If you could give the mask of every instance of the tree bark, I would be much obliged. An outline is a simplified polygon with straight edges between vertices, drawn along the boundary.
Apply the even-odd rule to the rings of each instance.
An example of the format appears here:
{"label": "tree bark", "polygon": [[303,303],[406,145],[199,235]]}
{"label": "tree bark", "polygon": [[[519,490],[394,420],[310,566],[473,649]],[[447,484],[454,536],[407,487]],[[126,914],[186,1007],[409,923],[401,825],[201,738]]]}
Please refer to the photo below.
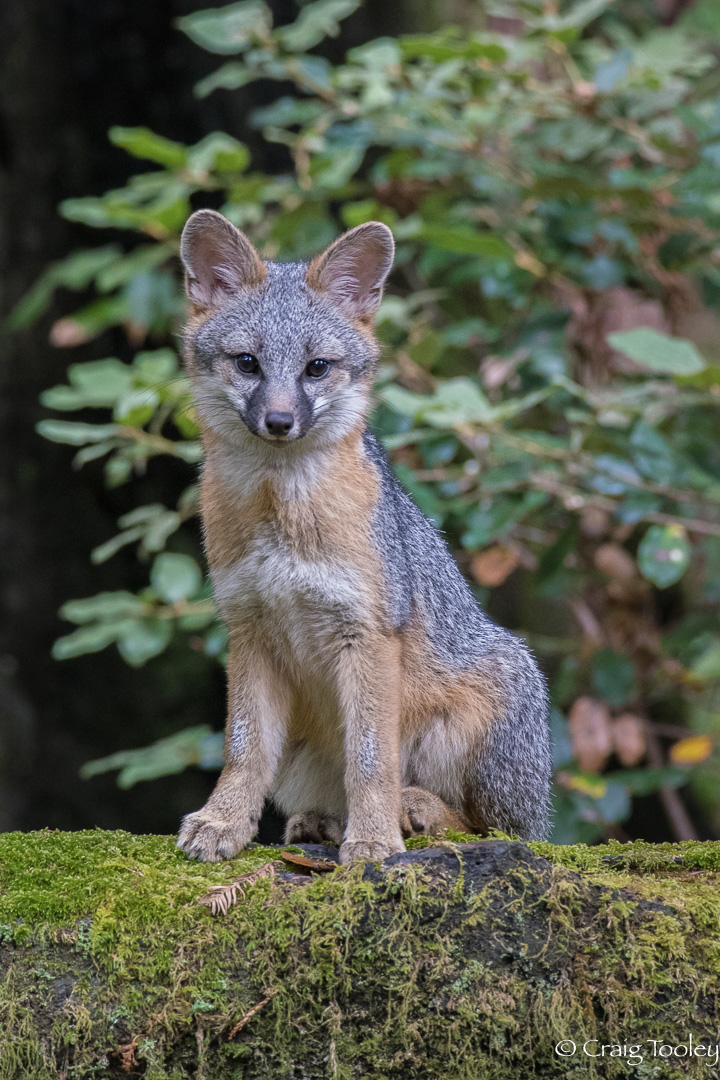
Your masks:
{"label": "tree bark", "polygon": [[[10,834],[0,838],[0,1077],[4,1080],[151,1077],[155,1080],[314,1080],[362,1078],[417,1080],[583,1076],[713,1076],[716,1068],[720,843],[618,844],[595,848],[530,845],[502,840],[436,844],[390,858],[382,867],[360,864],[304,878],[280,858],[280,849],[254,847],[228,863],[211,866],[191,862],[175,849],[172,838],[98,832]],[[200,901],[209,889],[229,902],[226,912],[215,915]],[[309,856],[334,855],[336,850],[307,846]]]}

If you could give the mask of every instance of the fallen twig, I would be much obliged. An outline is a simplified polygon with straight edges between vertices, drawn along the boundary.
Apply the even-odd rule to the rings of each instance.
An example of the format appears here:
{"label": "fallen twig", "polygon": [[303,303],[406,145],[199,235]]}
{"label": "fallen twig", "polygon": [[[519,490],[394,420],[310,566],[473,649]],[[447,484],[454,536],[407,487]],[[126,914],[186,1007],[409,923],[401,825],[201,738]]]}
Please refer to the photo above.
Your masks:
{"label": "fallen twig", "polygon": [[245,900],[247,888],[255,883],[263,877],[274,878],[275,872],[274,862],[268,862],[256,870],[240,876],[230,883],[212,886],[206,895],[198,900],[199,904],[210,907],[212,915],[225,914],[231,906],[237,902],[238,893]]}
{"label": "fallen twig", "polygon": [[270,995],[251,1008],[235,1025],[230,1032],[228,1036],[228,1040],[232,1040],[237,1033],[246,1025],[253,1016],[271,1000],[275,992],[272,992]]}

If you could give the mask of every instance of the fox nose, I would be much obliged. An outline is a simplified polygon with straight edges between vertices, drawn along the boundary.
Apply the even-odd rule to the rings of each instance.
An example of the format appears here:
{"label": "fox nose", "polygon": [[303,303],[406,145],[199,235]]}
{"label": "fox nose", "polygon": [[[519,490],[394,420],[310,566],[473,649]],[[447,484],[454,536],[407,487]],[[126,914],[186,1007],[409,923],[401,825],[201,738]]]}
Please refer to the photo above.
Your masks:
{"label": "fox nose", "polygon": [[271,412],[266,413],[265,422],[266,429],[269,433],[276,436],[283,436],[288,434],[292,427],[294,422],[294,418],[293,414],[284,412]]}

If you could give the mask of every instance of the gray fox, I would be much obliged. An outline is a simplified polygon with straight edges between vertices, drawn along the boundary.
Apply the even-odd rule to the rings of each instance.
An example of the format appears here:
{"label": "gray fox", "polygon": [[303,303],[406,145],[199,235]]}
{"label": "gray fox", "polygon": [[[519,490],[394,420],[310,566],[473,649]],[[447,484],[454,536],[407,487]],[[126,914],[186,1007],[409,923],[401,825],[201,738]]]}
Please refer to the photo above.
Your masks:
{"label": "gray fox", "polygon": [[404,849],[403,837],[453,827],[483,834],[494,826],[536,840],[548,832],[550,760],[545,682],[526,646],[482,612],[439,533],[402,490],[367,422],[379,346],[371,328],[394,257],[393,235],[385,225],[373,221],[350,230],[308,264],[263,262],[247,238],[219,213],[201,209],[189,218],[180,241],[189,305],[184,347],[205,449],[200,503],[215,599],[229,633],[228,700],[224,770],[204,808],[183,818],[177,845],[189,855],[210,862],[232,857],[253,839],[266,795],[287,816],[286,843],[328,840],[341,844],[339,861],[380,860]]}

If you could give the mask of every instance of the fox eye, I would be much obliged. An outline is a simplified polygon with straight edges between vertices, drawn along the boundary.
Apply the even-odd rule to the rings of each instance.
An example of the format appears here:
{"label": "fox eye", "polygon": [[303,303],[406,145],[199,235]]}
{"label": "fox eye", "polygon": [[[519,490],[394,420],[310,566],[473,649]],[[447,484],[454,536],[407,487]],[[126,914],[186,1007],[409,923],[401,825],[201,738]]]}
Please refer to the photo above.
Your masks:
{"label": "fox eye", "polygon": [[256,357],[250,354],[243,353],[234,357],[234,363],[237,370],[243,374],[256,374],[259,370],[259,365]]}
{"label": "fox eye", "polygon": [[324,377],[328,372],[330,368],[329,362],[323,359],[315,359],[309,362],[305,370],[307,375],[313,378],[318,379]]}

